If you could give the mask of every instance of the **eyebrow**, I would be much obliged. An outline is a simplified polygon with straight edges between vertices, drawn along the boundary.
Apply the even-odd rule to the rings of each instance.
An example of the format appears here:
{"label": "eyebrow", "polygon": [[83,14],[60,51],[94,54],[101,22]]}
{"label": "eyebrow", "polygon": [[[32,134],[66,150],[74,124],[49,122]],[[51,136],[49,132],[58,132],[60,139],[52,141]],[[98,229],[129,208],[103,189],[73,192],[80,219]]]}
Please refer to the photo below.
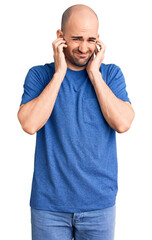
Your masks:
{"label": "eyebrow", "polygon": [[[81,39],[84,37],[80,36],[73,36],[70,38],[74,38]],[[90,40],[95,40],[97,39],[93,37],[89,37]]]}

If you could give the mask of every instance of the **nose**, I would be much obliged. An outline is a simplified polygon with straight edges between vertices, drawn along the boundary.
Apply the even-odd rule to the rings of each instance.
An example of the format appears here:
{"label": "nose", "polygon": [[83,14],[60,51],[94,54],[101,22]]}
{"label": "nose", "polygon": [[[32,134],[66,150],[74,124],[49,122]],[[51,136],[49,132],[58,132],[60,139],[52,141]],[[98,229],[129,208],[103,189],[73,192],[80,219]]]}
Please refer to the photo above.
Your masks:
{"label": "nose", "polygon": [[88,49],[87,44],[85,41],[82,41],[79,45],[79,51],[83,52],[81,53],[86,53]]}

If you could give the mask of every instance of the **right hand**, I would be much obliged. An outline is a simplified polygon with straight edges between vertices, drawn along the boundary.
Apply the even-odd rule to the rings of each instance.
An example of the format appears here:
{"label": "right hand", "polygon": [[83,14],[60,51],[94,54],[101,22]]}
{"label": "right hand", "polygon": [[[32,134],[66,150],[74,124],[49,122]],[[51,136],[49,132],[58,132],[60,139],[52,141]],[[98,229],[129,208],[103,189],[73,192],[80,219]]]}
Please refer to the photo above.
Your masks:
{"label": "right hand", "polygon": [[67,64],[65,58],[65,56],[63,50],[64,47],[67,47],[66,41],[62,38],[58,38],[52,42],[53,49],[54,53],[53,58],[54,56],[55,68],[55,72],[57,72],[61,73],[65,75],[67,70]]}

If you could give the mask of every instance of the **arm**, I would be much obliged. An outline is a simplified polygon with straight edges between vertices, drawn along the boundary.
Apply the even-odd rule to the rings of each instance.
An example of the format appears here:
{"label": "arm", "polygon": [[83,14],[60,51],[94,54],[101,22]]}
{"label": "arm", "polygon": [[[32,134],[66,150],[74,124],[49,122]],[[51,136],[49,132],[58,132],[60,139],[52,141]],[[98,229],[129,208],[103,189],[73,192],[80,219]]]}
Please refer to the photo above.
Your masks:
{"label": "arm", "polygon": [[30,134],[33,134],[41,128],[46,122],[50,116],[54,106],[58,93],[59,90],[64,77],[61,74],[55,73],[52,79],[42,92],[38,97],[30,101],[25,104],[22,104],[18,112],[18,119],[24,131]]}
{"label": "arm", "polygon": [[129,102],[125,102],[115,96],[114,94],[104,81],[100,72],[96,72],[91,72],[90,74],[90,78],[94,87],[102,112],[106,120],[111,127],[115,130],[120,133],[122,133],[128,130],[129,129],[134,118],[134,111],[130,103]]}
{"label": "arm", "polygon": [[63,50],[62,52],[63,47],[66,47],[65,42],[63,39],[59,38],[52,43],[54,51],[55,67],[55,73],[53,77],[49,83],[44,89],[39,96],[28,102],[24,104],[22,104],[17,114],[18,119],[24,131],[30,134],[33,134],[41,128],[42,128],[50,116],[52,112],[58,93],[66,72],[67,66],[64,55]]}
{"label": "arm", "polygon": [[99,70],[99,68],[103,60],[105,52],[105,45],[99,40],[97,40],[97,44],[100,46],[100,50],[98,52],[97,46],[95,49],[95,53],[96,55],[94,59],[92,55],[92,57],[89,62],[87,66],[87,71],[91,81],[93,85],[100,105],[101,110],[106,120],[111,127],[119,133],[122,133],[128,130],[130,127],[135,115],[134,111],[130,103],[129,102],[125,102],[120,99],[117,97],[115,95],[104,81],[102,77],[102,75]]}

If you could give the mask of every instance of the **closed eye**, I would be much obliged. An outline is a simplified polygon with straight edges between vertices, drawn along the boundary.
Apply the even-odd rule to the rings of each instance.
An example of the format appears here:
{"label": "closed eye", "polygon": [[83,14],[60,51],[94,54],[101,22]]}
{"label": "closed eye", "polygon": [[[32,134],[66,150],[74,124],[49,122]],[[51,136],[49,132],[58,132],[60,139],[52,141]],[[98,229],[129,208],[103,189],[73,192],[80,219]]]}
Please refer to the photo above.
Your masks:
{"label": "closed eye", "polygon": [[[81,40],[83,40],[78,38],[73,38],[74,41]],[[90,42],[95,42],[95,40],[91,39],[87,40]]]}
{"label": "closed eye", "polygon": [[89,41],[94,42],[95,42],[95,40],[89,39]]}
{"label": "closed eye", "polygon": [[73,38],[73,40],[81,40],[78,38]]}

